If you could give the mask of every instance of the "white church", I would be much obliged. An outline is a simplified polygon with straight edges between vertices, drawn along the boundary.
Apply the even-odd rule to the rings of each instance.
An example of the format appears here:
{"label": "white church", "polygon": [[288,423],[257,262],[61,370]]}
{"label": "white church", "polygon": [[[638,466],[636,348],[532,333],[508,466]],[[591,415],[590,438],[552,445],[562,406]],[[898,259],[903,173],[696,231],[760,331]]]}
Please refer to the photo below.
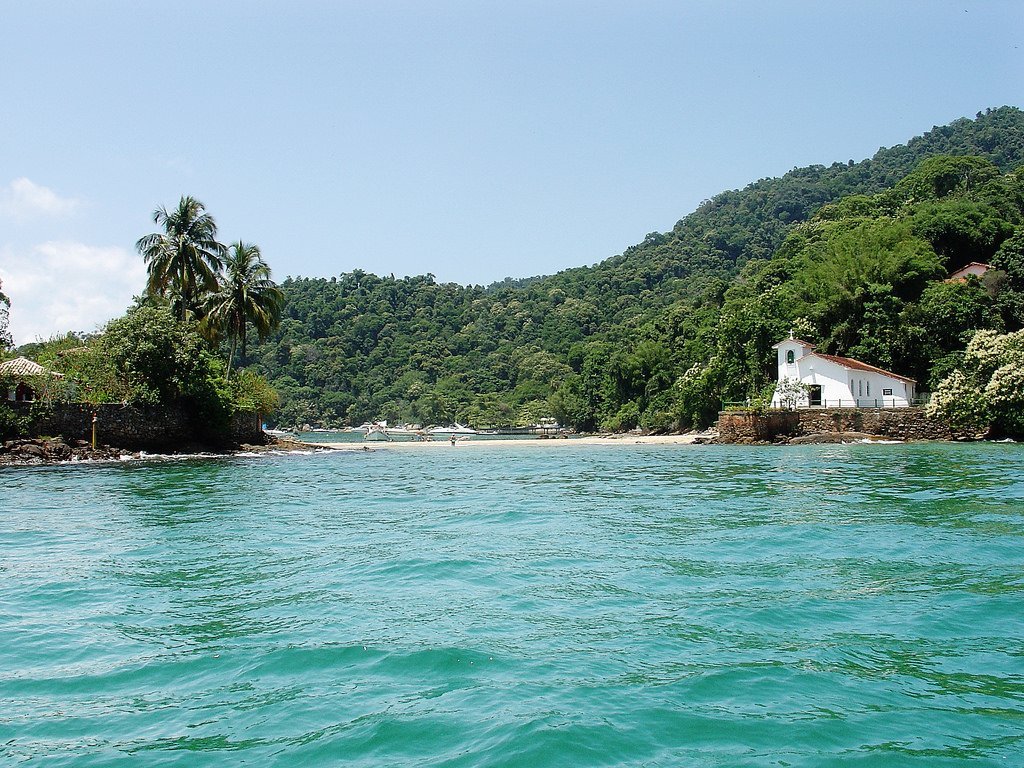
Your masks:
{"label": "white church", "polygon": [[910,406],[915,396],[916,381],[856,360],[817,352],[814,345],[793,337],[792,332],[789,338],[775,345],[778,357],[778,382],[771,404],[773,408],[841,407],[850,408],[897,408]]}

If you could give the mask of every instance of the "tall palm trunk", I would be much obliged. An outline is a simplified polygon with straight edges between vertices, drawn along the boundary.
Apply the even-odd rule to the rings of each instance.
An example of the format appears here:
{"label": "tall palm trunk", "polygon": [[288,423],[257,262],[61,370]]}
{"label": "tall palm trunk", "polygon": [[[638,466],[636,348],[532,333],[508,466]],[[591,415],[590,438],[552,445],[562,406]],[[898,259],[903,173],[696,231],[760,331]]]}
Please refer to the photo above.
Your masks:
{"label": "tall palm trunk", "polygon": [[230,380],[232,365],[237,343],[237,338],[233,337],[232,339],[230,352],[228,357],[227,366],[225,377],[226,381]]}

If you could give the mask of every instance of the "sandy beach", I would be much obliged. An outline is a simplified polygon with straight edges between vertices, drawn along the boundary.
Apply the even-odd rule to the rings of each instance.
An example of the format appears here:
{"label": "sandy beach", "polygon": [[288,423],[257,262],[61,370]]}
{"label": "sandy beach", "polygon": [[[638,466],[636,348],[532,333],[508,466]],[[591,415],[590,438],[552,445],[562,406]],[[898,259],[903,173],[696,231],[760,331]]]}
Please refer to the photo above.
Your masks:
{"label": "sandy beach", "polygon": [[674,435],[647,435],[625,434],[576,436],[564,438],[535,438],[531,439],[513,438],[506,439],[494,438],[474,438],[457,440],[454,447],[448,439],[438,439],[430,441],[414,441],[332,442],[316,443],[316,447],[325,447],[334,449],[407,450],[434,449],[472,449],[484,447],[548,447],[618,445],[690,445],[696,443],[699,439],[708,437],[707,433],[689,433]]}

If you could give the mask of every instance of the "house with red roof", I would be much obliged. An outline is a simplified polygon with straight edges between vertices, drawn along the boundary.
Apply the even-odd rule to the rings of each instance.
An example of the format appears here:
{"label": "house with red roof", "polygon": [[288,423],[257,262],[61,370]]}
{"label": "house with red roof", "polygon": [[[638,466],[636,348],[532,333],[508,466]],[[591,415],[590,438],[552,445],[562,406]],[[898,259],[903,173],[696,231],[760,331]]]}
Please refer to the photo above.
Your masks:
{"label": "house with red roof", "polygon": [[778,358],[778,382],[771,407],[779,408],[824,407],[897,408],[910,406],[916,394],[916,381],[854,359],[816,352],[814,345],[793,337],[791,332],[790,337],[775,345]]}
{"label": "house with red roof", "polygon": [[979,262],[972,262],[953,272],[945,282],[966,282],[969,277],[973,276],[979,279],[992,269],[991,265]]}

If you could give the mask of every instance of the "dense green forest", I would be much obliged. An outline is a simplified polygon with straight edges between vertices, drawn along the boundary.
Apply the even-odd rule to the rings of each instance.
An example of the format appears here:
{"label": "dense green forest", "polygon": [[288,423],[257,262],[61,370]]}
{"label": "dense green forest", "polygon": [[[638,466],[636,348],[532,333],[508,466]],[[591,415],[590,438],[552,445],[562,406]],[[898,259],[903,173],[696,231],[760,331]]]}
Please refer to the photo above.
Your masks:
{"label": "dense green forest", "polygon": [[[937,128],[900,146],[881,149],[869,160],[803,168],[713,197],[665,233],[652,233],[617,257],[550,276],[505,281],[487,287],[437,283],[431,275],[397,279],[357,271],[330,278],[289,278],[280,285],[286,301],[278,331],[249,349],[244,363],[267,375],[281,396],[278,424],[339,426],[377,419],[426,423],[467,422],[478,427],[527,424],[548,416],[579,429],[683,429],[708,423],[724,401],[758,399],[770,386],[774,367],[771,345],[792,328],[830,353],[849,355],[916,378],[925,392],[958,364],[973,330],[1015,331],[1024,323],[1024,188],[1014,170],[1024,164],[1024,112],[1007,106]],[[948,273],[974,260],[998,266],[982,281],[943,283]]]}

